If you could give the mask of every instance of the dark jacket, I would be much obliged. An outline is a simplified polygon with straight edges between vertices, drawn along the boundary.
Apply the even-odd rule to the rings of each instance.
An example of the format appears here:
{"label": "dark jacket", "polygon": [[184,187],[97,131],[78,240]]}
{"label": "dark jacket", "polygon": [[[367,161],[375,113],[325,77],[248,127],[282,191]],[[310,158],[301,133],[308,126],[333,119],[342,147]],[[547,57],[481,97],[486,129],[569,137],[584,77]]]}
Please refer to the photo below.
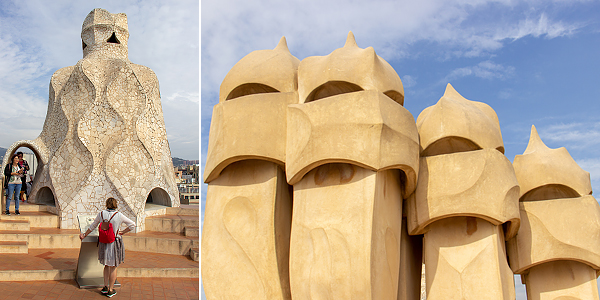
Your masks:
{"label": "dark jacket", "polygon": [[8,163],[10,164],[7,164],[4,170],[4,177],[5,175],[4,182],[4,188],[8,188],[8,184],[11,176],[12,167],[11,169],[12,163]]}
{"label": "dark jacket", "polygon": [[11,173],[11,167],[12,163],[8,163],[10,164],[7,164],[4,170],[4,188],[8,188],[8,183],[10,179]]}

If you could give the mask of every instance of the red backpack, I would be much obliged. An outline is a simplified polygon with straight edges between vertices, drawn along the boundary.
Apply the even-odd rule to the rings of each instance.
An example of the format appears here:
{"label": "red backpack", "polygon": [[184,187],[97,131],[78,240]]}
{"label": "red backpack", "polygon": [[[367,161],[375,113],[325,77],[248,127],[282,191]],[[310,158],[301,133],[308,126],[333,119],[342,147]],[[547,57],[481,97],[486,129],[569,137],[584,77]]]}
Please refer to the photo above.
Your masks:
{"label": "red backpack", "polygon": [[103,221],[99,226],[99,242],[102,243],[111,243],[115,241],[115,234],[113,230],[113,227],[110,221],[117,213],[117,212],[114,213],[108,221],[105,221],[101,211],[101,214]]}

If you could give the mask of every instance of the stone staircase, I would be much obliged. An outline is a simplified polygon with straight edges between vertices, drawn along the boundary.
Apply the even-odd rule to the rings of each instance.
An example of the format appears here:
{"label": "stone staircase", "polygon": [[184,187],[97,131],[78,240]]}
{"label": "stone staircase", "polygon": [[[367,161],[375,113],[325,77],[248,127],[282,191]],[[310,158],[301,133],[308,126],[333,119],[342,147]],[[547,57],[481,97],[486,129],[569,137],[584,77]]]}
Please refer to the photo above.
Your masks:
{"label": "stone staircase", "polygon": [[[48,211],[47,206],[24,203],[20,205],[20,215],[0,215],[0,258],[9,258],[15,256],[16,261],[28,260],[33,261],[39,260],[53,262],[49,265],[65,262],[72,265],[38,267],[31,267],[33,270],[18,270],[4,265],[4,271],[0,265],[0,281],[11,280],[57,280],[74,278],[74,269],[76,265],[80,246],[79,229],[58,229],[59,223],[58,216]],[[185,206],[181,208],[163,208],[146,219],[145,231],[138,233],[129,233],[123,236],[126,253],[126,265],[128,261],[128,255],[138,256],[142,263],[127,266],[121,271],[120,276],[131,277],[150,277],[154,276],[165,277],[199,277],[199,269],[197,263],[192,267],[199,259],[199,211],[198,206]],[[155,266],[151,268],[143,267],[144,256],[152,257],[156,262]],[[180,265],[178,267],[170,267],[168,260]],[[53,253],[47,258],[44,253]],[[64,257],[55,257],[63,252]]]}
{"label": "stone staircase", "polygon": [[163,215],[147,217],[145,223],[145,231],[134,234],[126,234],[123,238],[127,249],[134,251],[143,251],[157,253],[169,254],[188,255],[195,261],[199,261],[198,253],[199,245],[199,208],[172,208],[168,207]]}
{"label": "stone staircase", "polygon": [[4,214],[0,215],[0,253],[28,253],[28,248],[62,248],[79,247],[80,242],[77,236],[78,230],[69,230],[58,233],[57,230],[59,223],[58,216],[47,211],[46,206],[42,205],[20,204],[20,215],[16,215],[12,213],[8,216]]}

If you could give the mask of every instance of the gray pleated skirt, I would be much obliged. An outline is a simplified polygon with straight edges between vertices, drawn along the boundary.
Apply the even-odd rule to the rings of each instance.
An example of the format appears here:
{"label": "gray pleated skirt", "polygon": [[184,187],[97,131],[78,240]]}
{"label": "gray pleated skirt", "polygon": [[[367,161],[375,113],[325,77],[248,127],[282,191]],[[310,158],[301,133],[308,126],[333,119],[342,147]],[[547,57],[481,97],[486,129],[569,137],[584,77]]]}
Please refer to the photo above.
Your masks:
{"label": "gray pleated skirt", "polygon": [[119,235],[113,243],[99,243],[98,259],[100,263],[106,266],[118,266],[119,264],[124,262],[124,248],[122,239]]}

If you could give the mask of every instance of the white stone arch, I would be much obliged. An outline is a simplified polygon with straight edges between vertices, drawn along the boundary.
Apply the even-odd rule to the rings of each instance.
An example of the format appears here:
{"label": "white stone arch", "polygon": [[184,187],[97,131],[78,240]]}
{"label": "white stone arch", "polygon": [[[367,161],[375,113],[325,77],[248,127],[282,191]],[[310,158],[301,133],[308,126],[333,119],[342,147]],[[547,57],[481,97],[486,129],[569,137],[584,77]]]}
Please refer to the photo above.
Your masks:
{"label": "white stone arch", "polygon": [[[11,145],[7,150],[5,155],[3,159],[3,165],[2,163],[3,169],[8,163],[11,156],[15,153],[18,148],[25,147],[31,149],[36,157],[38,161],[38,168],[41,166],[46,165],[48,162],[46,147],[37,140],[19,140]],[[3,171],[2,174],[3,177]]]}
{"label": "white stone arch", "polygon": [[[34,140],[20,140],[12,144],[7,150],[3,159],[1,176],[2,180],[2,184],[4,184],[4,169],[6,165],[10,162],[10,158],[16,153],[17,149],[24,147],[32,150],[36,158],[37,162],[37,168],[35,171],[36,175],[34,178],[32,190],[30,197],[35,196],[31,199],[35,200],[36,193],[39,188],[35,186],[39,185],[40,177],[43,177],[43,170],[47,165],[49,159],[47,153],[47,149],[43,143],[38,139]],[[53,195],[54,197],[54,191],[52,191]]]}

